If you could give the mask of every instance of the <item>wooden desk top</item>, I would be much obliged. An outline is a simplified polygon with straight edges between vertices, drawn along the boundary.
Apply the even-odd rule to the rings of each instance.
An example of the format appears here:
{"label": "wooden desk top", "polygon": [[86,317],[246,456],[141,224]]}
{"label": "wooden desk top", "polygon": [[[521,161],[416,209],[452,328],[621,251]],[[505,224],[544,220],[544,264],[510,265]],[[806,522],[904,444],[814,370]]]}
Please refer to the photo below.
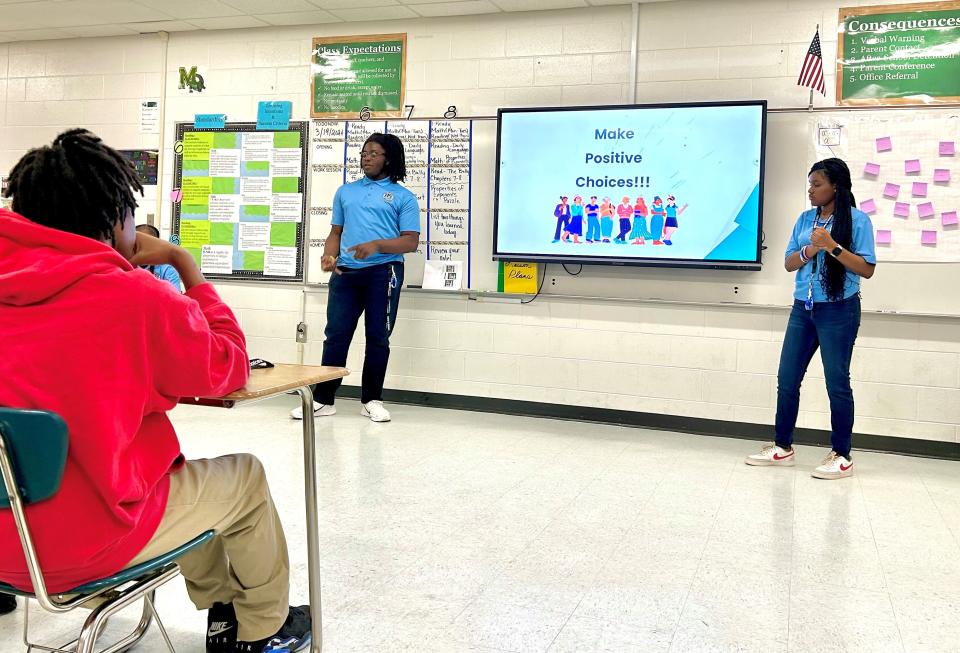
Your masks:
{"label": "wooden desk top", "polygon": [[277,363],[274,368],[262,369],[252,369],[247,385],[243,388],[224,396],[215,398],[199,398],[185,397],[181,399],[180,403],[231,407],[237,402],[268,397],[286,392],[304,386],[344,377],[350,373],[347,369],[338,367],[283,364]]}

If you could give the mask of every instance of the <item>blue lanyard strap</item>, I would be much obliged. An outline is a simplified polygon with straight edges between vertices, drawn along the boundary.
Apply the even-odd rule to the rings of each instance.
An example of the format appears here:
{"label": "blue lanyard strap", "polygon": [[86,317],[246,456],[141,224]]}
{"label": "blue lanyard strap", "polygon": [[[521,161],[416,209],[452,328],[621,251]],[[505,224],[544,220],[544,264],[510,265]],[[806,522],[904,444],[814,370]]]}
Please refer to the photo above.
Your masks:
{"label": "blue lanyard strap", "polygon": [[[811,274],[808,286],[808,291],[805,306],[806,310],[812,310],[813,306],[813,286],[818,273],[818,264],[820,256],[823,252],[817,252],[813,257]],[[820,215],[818,210],[814,223],[814,229],[821,227],[826,229],[833,220],[833,214],[827,217],[821,226],[820,221]]]}

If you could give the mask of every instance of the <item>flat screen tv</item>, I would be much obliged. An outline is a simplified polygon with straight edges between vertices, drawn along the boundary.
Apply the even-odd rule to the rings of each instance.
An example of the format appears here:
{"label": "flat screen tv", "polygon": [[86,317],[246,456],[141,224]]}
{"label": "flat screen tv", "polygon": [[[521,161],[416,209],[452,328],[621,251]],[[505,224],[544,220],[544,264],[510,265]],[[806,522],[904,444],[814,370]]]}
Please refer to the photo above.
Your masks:
{"label": "flat screen tv", "polygon": [[499,109],[493,253],[499,260],[760,270],[766,101],[579,107]]}

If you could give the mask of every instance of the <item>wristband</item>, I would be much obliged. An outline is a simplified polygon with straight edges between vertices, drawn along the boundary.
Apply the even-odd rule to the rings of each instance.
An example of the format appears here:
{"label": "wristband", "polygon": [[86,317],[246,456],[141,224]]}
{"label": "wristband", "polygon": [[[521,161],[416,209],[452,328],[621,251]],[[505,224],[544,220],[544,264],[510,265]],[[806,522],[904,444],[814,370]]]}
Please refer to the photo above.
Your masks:
{"label": "wristband", "polygon": [[802,263],[806,263],[810,260],[809,257],[805,256],[805,250],[806,246],[803,246],[799,251],[799,255]]}

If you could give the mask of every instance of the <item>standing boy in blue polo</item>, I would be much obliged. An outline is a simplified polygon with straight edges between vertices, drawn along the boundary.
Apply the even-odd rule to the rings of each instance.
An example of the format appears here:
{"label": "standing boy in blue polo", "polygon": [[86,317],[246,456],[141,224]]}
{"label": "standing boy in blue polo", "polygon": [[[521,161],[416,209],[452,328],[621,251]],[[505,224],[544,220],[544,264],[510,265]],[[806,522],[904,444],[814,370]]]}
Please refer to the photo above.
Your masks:
{"label": "standing boy in blue polo", "polygon": [[[345,367],[352,336],[363,313],[366,344],[361,390],[362,414],[377,422],[390,421],[390,414],[382,404],[382,393],[389,356],[389,339],[395,323],[404,273],[403,254],[417,250],[420,230],[420,212],[416,195],[398,183],[406,178],[403,144],[395,135],[375,133],[368,138],[361,151],[361,167],[365,176],[357,181],[341,186],[334,196],[332,226],[325,244],[321,265],[324,271],[332,272],[328,290],[327,319],[322,365]],[[335,415],[335,394],[341,383],[339,379],[314,386],[314,416]],[[293,419],[302,419],[302,408],[291,411]]]}

